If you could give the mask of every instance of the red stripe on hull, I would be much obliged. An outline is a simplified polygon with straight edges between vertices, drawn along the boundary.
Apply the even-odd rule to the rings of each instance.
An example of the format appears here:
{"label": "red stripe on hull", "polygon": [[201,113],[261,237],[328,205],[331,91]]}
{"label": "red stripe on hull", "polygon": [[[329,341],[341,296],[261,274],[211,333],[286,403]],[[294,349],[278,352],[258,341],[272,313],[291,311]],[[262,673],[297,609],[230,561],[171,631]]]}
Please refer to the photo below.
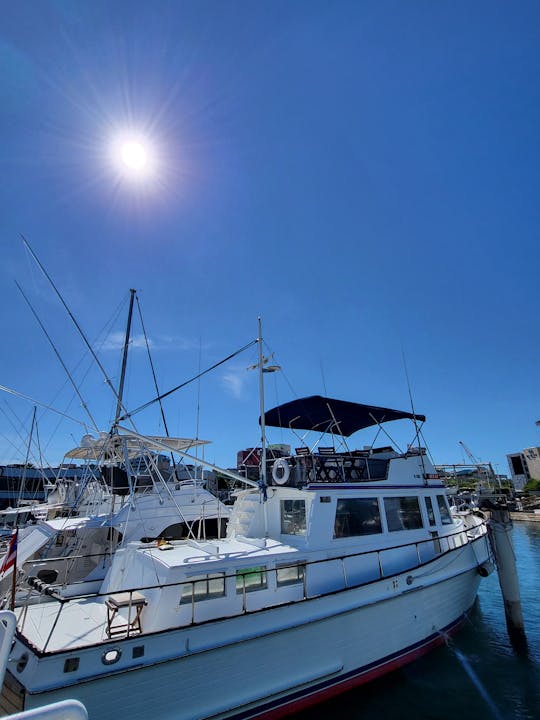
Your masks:
{"label": "red stripe on hull", "polygon": [[464,621],[463,617],[454,627],[444,635],[438,636],[420,647],[364,672],[360,671],[358,675],[341,681],[337,679],[335,684],[312,693],[306,696],[284,704],[272,709],[251,716],[268,720],[277,720],[310,707],[356,687],[363,685],[420,658],[431,650],[445,643],[445,638],[456,633]]}

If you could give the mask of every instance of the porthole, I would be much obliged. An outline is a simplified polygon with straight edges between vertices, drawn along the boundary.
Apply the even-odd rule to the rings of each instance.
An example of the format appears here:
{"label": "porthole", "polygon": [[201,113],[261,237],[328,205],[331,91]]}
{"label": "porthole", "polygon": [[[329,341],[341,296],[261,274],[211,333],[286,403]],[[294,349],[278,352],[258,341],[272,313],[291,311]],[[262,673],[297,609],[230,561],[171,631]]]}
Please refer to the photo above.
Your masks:
{"label": "porthole", "polygon": [[114,664],[120,660],[122,653],[118,648],[113,648],[106,651],[102,654],[102,663],[105,665],[110,665]]}
{"label": "porthole", "polygon": [[132,649],[132,658],[138,658],[144,656],[144,646],[134,646]]}

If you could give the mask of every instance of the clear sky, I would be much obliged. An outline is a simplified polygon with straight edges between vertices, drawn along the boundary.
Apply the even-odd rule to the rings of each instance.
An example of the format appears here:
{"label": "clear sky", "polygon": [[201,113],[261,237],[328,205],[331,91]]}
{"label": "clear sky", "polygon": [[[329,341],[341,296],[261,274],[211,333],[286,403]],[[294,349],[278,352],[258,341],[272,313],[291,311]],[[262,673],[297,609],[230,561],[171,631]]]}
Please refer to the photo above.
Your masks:
{"label": "clear sky", "polygon": [[[508,473],[505,454],[540,442],[538,298],[539,250],[540,5],[536,2],[304,1],[29,0],[21,4],[0,0],[0,208],[1,383],[82,420],[87,419],[52,348],[14,282],[19,282],[75,378],[98,425],[107,431],[116,405],[67,314],[19,239],[25,234],[114,381],[118,381],[129,288],[137,288],[160,390],[167,391],[255,338],[260,313],[265,341],[284,371],[267,377],[267,407],[312,393],[410,410],[404,358],[416,410],[427,415],[424,435],[436,463],[463,462],[462,440],[477,457]],[[259,406],[256,374],[245,369],[257,359],[254,348],[165,402],[170,433],[212,440],[206,458],[233,466],[237,450],[257,443]],[[5,394],[0,397],[0,462],[23,460],[34,405]],[[86,430],[41,408],[37,413],[42,456],[53,464]],[[111,143],[126,131],[147,139],[153,172],[137,179],[121,173],[111,158]],[[136,407],[155,395],[137,315],[126,383],[126,405]],[[164,433],[155,407],[136,416],[139,431]],[[396,439],[411,439],[408,422],[387,426]],[[354,445],[370,444],[372,430],[354,436]],[[269,441],[288,442],[287,432],[269,432]]]}

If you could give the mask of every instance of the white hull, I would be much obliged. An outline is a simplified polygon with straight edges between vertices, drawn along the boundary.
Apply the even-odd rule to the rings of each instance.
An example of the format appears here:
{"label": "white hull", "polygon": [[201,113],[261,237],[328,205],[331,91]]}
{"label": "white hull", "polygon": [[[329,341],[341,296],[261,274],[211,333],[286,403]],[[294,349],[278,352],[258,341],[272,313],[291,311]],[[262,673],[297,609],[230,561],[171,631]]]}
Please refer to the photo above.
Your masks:
{"label": "white hull", "polygon": [[[36,684],[27,676],[24,683],[32,694],[26,696],[25,709],[68,698],[77,698],[88,708],[90,720],[147,720],[150,713],[153,720],[201,720],[205,718],[249,717],[264,712],[266,716],[283,714],[324,695],[366,681],[411,660],[434,645],[444,641],[444,633],[455,625],[474,602],[480,579],[476,567],[490,556],[485,536],[465,548],[458,549],[407,573],[325,596],[220,621],[125,640],[41,658],[33,673]],[[73,685],[45,691],[50,678],[69,680],[69,675],[60,673],[66,657],[79,655],[81,671],[87,667],[88,677],[101,672],[102,677],[84,682],[78,672]],[[122,660],[108,669],[101,662],[102,653],[112,646],[122,650]],[[132,647],[145,645],[145,657],[132,661]]]}

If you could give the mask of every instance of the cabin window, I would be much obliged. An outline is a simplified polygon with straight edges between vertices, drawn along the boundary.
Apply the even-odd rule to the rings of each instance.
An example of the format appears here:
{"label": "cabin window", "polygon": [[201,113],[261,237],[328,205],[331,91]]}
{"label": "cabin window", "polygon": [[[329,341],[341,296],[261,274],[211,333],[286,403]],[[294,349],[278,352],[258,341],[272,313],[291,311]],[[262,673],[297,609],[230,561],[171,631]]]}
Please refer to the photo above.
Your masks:
{"label": "cabin window", "polygon": [[391,497],[384,499],[385,514],[389,531],[397,531],[417,529],[422,528],[423,524],[420,509],[418,497]]}
{"label": "cabin window", "polygon": [[236,587],[237,593],[242,593],[245,587],[246,592],[250,592],[258,590],[265,589],[267,586],[266,570],[264,566],[259,566],[257,567],[245,568],[237,571],[236,576]]}
{"label": "cabin window", "polygon": [[305,500],[281,500],[281,533],[291,535],[306,535],[306,505]]}
{"label": "cabin window", "polygon": [[191,602],[192,598],[196,601],[206,600],[225,596],[225,573],[215,573],[194,578],[189,582],[184,583],[181,600],[181,603]]}
{"label": "cabin window", "polygon": [[436,525],[436,521],[432,503],[431,497],[427,496],[425,499],[426,508],[429,522],[429,525],[432,526]]}
{"label": "cabin window", "polygon": [[382,532],[381,520],[378,502],[377,498],[349,498],[347,499],[338,499],[337,503],[334,530],[334,538],[339,538],[374,534]]}
{"label": "cabin window", "polygon": [[76,672],[78,670],[80,661],[79,657],[72,657],[66,659],[64,663],[64,673],[72,672]]}
{"label": "cabin window", "polygon": [[437,500],[442,524],[452,524],[453,522],[448,506],[445,495],[437,495]]}
{"label": "cabin window", "polygon": [[295,564],[293,565],[288,565],[278,566],[276,570],[276,578],[277,586],[279,587],[293,584],[302,583],[304,579],[304,564]]}

